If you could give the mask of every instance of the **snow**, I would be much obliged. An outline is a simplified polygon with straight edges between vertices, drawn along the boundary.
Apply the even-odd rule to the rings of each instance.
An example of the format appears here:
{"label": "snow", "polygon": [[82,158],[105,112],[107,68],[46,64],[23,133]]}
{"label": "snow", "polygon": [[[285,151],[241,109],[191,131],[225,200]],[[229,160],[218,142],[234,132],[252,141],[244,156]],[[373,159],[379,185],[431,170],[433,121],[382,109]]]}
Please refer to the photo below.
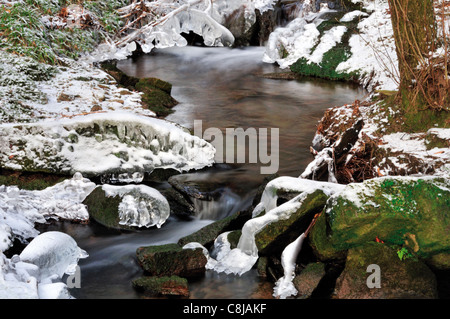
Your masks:
{"label": "snow", "polygon": [[344,15],[340,20],[340,22],[350,22],[354,20],[355,18],[359,18],[368,16],[368,14],[359,10],[356,10],[349,12]]}
{"label": "snow", "polygon": [[301,16],[293,20],[285,27],[276,28],[270,35],[266,45],[266,49],[262,61],[268,63],[277,63],[281,69],[287,68],[294,63],[300,58],[305,58],[309,57],[311,49],[319,42],[320,33],[316,28],[323,20],[318,18],[319,14],[311,14],[307,19]]}
{"label": "snow", "polygon": [[308,59],[308,63],[313,63],[320,64],[322,61],[323,55],[339,43],[340,43],[343,36],[347,29],[345,26],[337,26],[325,32],[321,38],[320,37],[320,42]]}
{"label": "snow", "polygon": [[[262,206],[255,208],[255,211],[263,210],[270,211],[276,207],[277,199],[278,199],[277,192],[280,190],[286,192],[294,192],[298,193],[309,192],[313,192],[318,189],[322,190],[327,196],[329,196],[342,190],[346,186],[340,184],[327,182],[323,182],[300,178],[286,176],[282,176],[270,181],[266,186],[261,197],[260,203]],[[257,215],[255,212],[253,216]]]}
{"label": "snow", "polygon": [[[154,112],[141,107],[141,93],[119,87],[115,80],[105,72],[89,63],[60,58],[66,66],[50,66],[0,50],[0,93],[2,109],[0,113],[0,118],[3,123],[10,122],[35,122],[47,118],[58,119],[91,112],[93,107],[102,112],[118,110],[124,110],[146,116],[155,116]],[[26,105],[26,107],[18,107],[18,105]]]}
{"label": "snow", "polygon": [[82,202],[91,191],[95,188],[95,184],[84,178],[78,173],[72,178],[40,191],[33,191],[21,190],[16,186],[0,186],[0,251],[5,251],[11,246],[15,237],[23,243],[27,243],[27,239],[36,237],[38,233],[34,227],[35,223],[45,223],[47,218],[58,218],[72,220],[87,220],[89,217],[88,212]]}
{"label": "snow", "polygon": [[284,272],[284,276],[277,280],[275,284],[273,296],[281,299],[285,299],[288,297],[297,295],[298,292],[294,286],[292,282],[295,276],[295,270],[296,260],[299,253],[301,249],[305,238],[305,234],[303,232],[298,238],[287,246],[283,251],[281,257],[281,262]]}
{"label": "snow", "polygon": [[112,112],[100,113],[53,121],[49,120],[40,122],[19,125],[15,124],[6,124],[0,125],[0,161],[4,168],[48,171],[56,173],[71,174],[79,172],[88,177],[112,174],[144,172],[150,173],[156,168],[166,169],[171,168],[181,172],[205,167],[213,164],[215,151],[213,146],[200,138],[193,136],[180,126],[163,120],[136,115],[128,112]]}
{"label": "snow", "polygon": [[396,90],[398,86],[398,63],[390,14],[388,12],[389,7],[387,0],[377,0],[373,1],[364,1],[364,8],[369,11],[373,11],[369,17],[362,19],[358,26],[360,33],[352,36],[349,41],[351,49],[351,57],[347,60],[341,63],[336,69],[337,72],[359,72],[361,76],[360,81],[369,91],[376,88],[382,90]]}
{"label": "snow", "polygon": [[39,266],[40,272],[38,280],[42,281],[56,274],[60,279],[65,274],[73,275],[79,260],[79,259],[88,257],[87,252],[78,247],[78,245],[72,237],[62,232],[49,231],[39,235],[30,242],[21,253],[19,256],[21,261]]}
{"label": "snow", "polygon": [[[280,177],[267,184],[262,196],[260,204],[255,209],[258,213],[253,213],[253,218],[246,222],[243,227],[240,239],[236,248],[221,253],[221,257],[213,269],[217,272],[224,272],[228,274],[234,274],[241,275],[250,270],[258,259],[258,250],[255,243],[255,235],[267,225],[278,220],[287,219],[300,208],[304,199],[310,194],[319,189],[323,190],[326,194],[331,195],[341,191],[346,186],[324,182],[320,182],[298,178],[290,177]],[[277,207],[276,202],[277,195],[276,194],[277,189],[296,192],[301,192],[299,195]],[[259,217],[259,213],[263,210],[267,212],[263,215]]]}
{"label": "snow", "polygon": [[25,248],[20,255],[14,255],[10,260],[0,251],[0,299],[72,299],[66,284],[61,281],[64,274],[73,274],[77,267],[79,259],[88,257],[87,252],[78,247],[74,239],[70,236],[61,232],[46,232],[36,237]]}
{"label": "snow", "polygon": [[166,198],[157,190],[151,187],[144,185],[127,185],[123,186],[103,185],[102,188],[104,190],[107,197],[112,197],[119,196],[123,199],[118,208],[119,216],[119,224],[123,225],[141,227],[151,227],[156,225],[158,229],[166,221],[170,214],[170,207]]}

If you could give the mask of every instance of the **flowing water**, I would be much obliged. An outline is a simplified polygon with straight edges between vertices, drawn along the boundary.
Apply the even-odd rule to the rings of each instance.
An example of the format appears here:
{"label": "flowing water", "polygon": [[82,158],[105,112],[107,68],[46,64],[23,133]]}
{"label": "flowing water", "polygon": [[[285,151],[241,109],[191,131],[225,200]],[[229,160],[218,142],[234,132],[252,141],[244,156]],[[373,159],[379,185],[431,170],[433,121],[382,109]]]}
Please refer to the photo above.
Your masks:
{"label": "flowing water", "polygon": [[[155,53],[120,62],[117,66],[129,75],[140,77],[155,77],[173,83],[172,96],[180,102],[166,119],[180,124],[190,129],[194,129],[194,120],[202,120],[202,129],[217,128],[225,132],[225,128],[256,128],[279,129],[279,141],[269,140],[270,144],[278,142],[279,148],[278,175],[299,176],[312,158],[309,149],[318,122],[327,108],[352,102],[363,97],[364,91],[351,85],[333,82],[306,80],[278,80],[261,77],[265,73],[277,72],[277,66],[261,63],[263,48],[257,47],[241,49],[187,47],[160,50]],[[95,224],[79,225],[64,223],[52,226],[73,236],[81,247],[91,255],[80,261],[81,273],[81,288],[72,289],[71,293],[77,298],[140,298],[131,285],[132,280],[142,275],[142,271],[135,259],[136,247],[172,243],[210,223],[249,206],[258,187],[266,176],[260,173],[261,167],[267,165],[260,160],[258,163],[224,163],[204,170],[183,175],[185,181],[221,190],[220,197],[208,202],[196,200],[194,204],[198,212],[196,217],[188,221],[172,217],[159,229],[155,228],[128,233],[108,231]],[[267,283],[260,282],[254,270],[240,276],[220,274],[207,271],[205,276],[190,283],[191,298],[244,298],[263,297],[259,293],[261,286]],[[259,143],[258,138],[246,142],[247,150],[250,143]],[[229,152],[232,145],[224,145],[224,152]]]}

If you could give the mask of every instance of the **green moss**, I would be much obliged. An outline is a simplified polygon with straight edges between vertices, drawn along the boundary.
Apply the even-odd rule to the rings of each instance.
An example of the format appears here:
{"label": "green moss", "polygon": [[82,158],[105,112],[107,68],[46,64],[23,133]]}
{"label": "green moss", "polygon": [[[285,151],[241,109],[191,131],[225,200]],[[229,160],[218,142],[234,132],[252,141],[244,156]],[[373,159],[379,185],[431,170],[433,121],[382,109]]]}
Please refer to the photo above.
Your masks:
{"label": "green moss", "polygon": [[56,175],[38,174],[30,174],[17,172],[7,171],[2,171],[0,177],[0,185],[12,186],[16,186],[21,189],[30,190],[42,190],[61,182],[68,178]]}
{"label": "green moss", "polygon": [[340,260],[345,258],[345,251],[337,249],[333,247],[329,233],[327,218],[327,213],[322,213],[317,220],[311,231],[309,235],[309,242],[312,248],[314,253],[320,261],[335,260]]}
{"label": "green moss", "polygon": [[412,180],[386,179],[379,182],[372,180],[365,183],[360,200],[362,204],[358,205],[339,195],[329,206],[329,220],[331,232],[332,247],[337,250],[344,250],[361,245],[366,242],[373,242],[377,237],[388,244],[401,246],[405,245],[412,251],[420,257],[427,258],[434,254],[450,251],[450,238],[447,233],[450,228],[450,217],[448,213],[450,205],[450,194],[447,188],[448,182],[439,178],[431,180],[417,179]]}
{"label": "green moss", "polygon": [[138,261],[142,268],[149,274],[159,276],[165,276],[176,275],[184,277],[190,277],[200,275],[204,273],[207,260],[201,248],[191,249],[183,249],[177,244],[168,244],[164,245],[140,247],[136,249],[136,253]]}
{"label": "green moss", "polygon": [[120,218],[118,212],[118,207],[122,200],[121,196],[106,197],[104,192],[101,186],[97,186],[82,203],[87,206],[88,211],[91,218],[100,224],[106,227],[113,229],[130,229],[132,228],[125,225],[119,225]]}
{"label": "green moss", "polygon": [[[357,81],[360,76],[358,72],[345,73],[337,72],[336,71],[337,66],[351,57],[351,52],[349,42],[350,37],[357,32],[357,27],[358,21],[344,22],[338,22],[346,12],[339,12],[329,19],[321,23],[317,28],[321,36],[327,31],[337,26],[345,26],[347,29],[342,38],[341,42],[325,53],[322,60],[319,64],[311,63],[305,58],[301,58],[291,66],[291,70],[296,73],[303,76],[324,78],[329,80],[350,81]],[[313,53],[316,47],[311,50],[311,54]]]}
{"label": "green moss", "polygon": [[240,238],[242,234],[242,231],[240,230],[234,230],[236,231],[232,231],[228,234],[227,238],[230,244],[230,248],[232,249],[236,248],[239,242]]}
{"label": "green moss", "polygon": [[142,102],[146,107],[154,112],[159,116],[163,117],[169,115],[174,111],[170,109],[175,106],[178,102],[170,95],[171,88],[171,84],[158,79],[151,79],[144,78],[139,81],[136,85],[136,89],[144,93],[142,97]]}
{"label": "green moss", "polygon": [[258,249],[258,252],[264,255],[276,253],[293,241],[305,231],[314,215],[322,211],[328,198],[320,189],[304,197],[301,206],[287,218],[278,220],[268,224],[255,235],[255,243]]}
{"label": "green moss", "polygon": [[146,277],[141,277],[132,281],[132,285],[136,290],[141,291],[145,293],[158,296],[158,295],[169,296],[189,296],[188,283],[187,279],[177,276],[166,276],[162,277],[150,276],[144,276]]}

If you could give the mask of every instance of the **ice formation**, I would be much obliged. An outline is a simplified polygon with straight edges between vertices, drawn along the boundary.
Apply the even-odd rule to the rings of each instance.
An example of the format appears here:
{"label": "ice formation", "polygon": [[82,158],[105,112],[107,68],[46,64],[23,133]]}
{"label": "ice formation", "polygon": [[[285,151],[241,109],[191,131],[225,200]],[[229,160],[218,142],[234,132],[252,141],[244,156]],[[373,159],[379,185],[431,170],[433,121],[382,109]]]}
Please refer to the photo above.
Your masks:
{"label": "ice formation", "polygon": [[151,173],[155,168],[174,169],[181,172],[213,165],[215,150],[213,146],[200,138],[193,136],[181,127],[173,123],[163,120],[141,116],[125,112],[111,112],[92,114],[63,120],[21,124],[6,124],[0,125],[0,160],[2,167],[17,170],[25,170],[40,171],[63,174],[72,174],[79,172],[88,177],[112,174],[135,173]]}
{"label": "ice formation", "polygon": [[73,274],[80,258],[86,258],[88,255],[85,251],[78,247],[73,238],[66,234],[59,232],[47,232],[38,236],[24,249],[20,255],[14,255],[10,260],[0,251],[0,299],[70,299],[72,298],[65,283],[61,281],[63,274]]}
{"label": "ice formation", "polygon": [[79,259],[88,257],[87,252],[80,248],[72,237],[62,232],[50,231],[39,235],[30,242],[21,253],[19,256],[21,261],[35,265],[39,268],[39,280],[42,281],[57,274],[60,279],[65,274],[71,275],[75,273],[75,270],[78,263]]}
{"label": "ice formation", "polygon": [[[248,0],[242,1],[230,0],[219,0],[215,1],[205,0],[160,1],[141,1],[124,7],[119,10],[123,16],[129,16],[134,13],[141,17],[137,19],[145,21],[144,26],[136,29],[114,43],[110,42],[103,43],[88,59],[98,61],[110,59],[125,59],[137,48],[137,42],[146,54],[155,48],[165,48],[175,46],[187,46],[187,40],[180,34],[192,32],[202,37],[206,46],[231,46],[235,40],[233,34],[223,25],[225,18],[240,8],[244,8],[245,12],[244,16],[246,28],[250,28],[256,20],[256,10],[264,12],[273,8],[276,0]],[[141,6],[145,6],[153,15],[139,13]],[[129,23],[125,28],[134,26]]]}
{"label": "ice formation", "polygon": [[[232,273],[240,275],[250,270],[258,259],[258,250],[255,243],[255,235],[267,225],[278,220],[290,218],[288,217],[300,208],[305,198],[319,188],[326,194],[330,196],[344,190],[342,189],[346,186],[332,183],[313,181],[300,178],[288,177],[280,177],[273,180],[267,184],[261,198],[260,202],[255,208],[251,219],[244,224],[241,235],[237,247],[228,251],[222,252],[220,260],[217,260],[214,270],[218,272]],[[277,198],[277,190],[281,189],[293,192],[299,192],[300,194],[279,206],[276,206]],[[260,216],[261,211],[267,212],[264,215]]]}
{"label": "ice formation", "polygon": [[290,22],[284,27],[280,27],[274,30],[270,35],[266,45],[266,50],[263,57],[263,62],[279,64],[280,68],[287,68],[299,59],[309,57],[313,48],[320,42],[320,33],[317,29],[317,26],[324,21],[321,17],[324,13],[331,11],[327,9],[318,12],[314,12],[315,10],[311,1],[308,0],[303,3],[299,16]]}
{"label": "ice formation", "polygon": [[119,218],[120,219],[119,224],[123,225],[139,227],[149,227],[156,226],[160,228],[170,215],[170,207],[166,198],[157,190],[151,187],[144,185],[131,185],[121,186],[103,185],[102,188],[105,192],[106,196],[111,197],[119,196],[123,199],[118,208]]}
{"label": "ice formation", "polygon": [[22,190],[15,186],[0,186],[0,251],[5,251],[11,246],[14,239],[18,239],[25,244],[29,238],[33,238],[38,235],[38,231],[34,227],[35,223],[45,223],[47,218],[58,218],[72,220],[86,220],[90,217],[85,206],[81,203],[91,191],[95,188],[95,184],[82,176],[80,173],[76,173],[72,178],[40,191],[34,191]]}
{"label": "ice formation", "polygon": [[278,297],[282,299],[286,299],[288,297],[297,295],[298,291],[293,285],[293,281],[295,274],[295,270],[296,260],[299,253],[302,247],[305,237],[305,233],[302,233],[296,240],[288,245],[283,251],[281,257],[281,262],[284,272],[284,276],[277,280],[274,289],[273,297]]}

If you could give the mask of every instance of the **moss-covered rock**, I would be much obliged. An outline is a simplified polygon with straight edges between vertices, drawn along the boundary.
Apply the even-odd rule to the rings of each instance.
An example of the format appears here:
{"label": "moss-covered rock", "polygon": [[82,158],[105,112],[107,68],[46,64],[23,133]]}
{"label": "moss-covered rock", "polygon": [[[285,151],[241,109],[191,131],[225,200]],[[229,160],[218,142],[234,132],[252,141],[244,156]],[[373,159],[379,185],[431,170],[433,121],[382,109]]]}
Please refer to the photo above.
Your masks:
{"label": "moss-covered rock", "polygon": [[[357,81],[360,75],[356,72],[347,73],[336,71],[338,65],[351,57],[351,49],[349,45],[349,40],[351,36],[357,32],[358,21],[340,22],[339,20],[343,17],[346,12],[344,11],[338,11],[335,13],[330,13],[331,16],[318,25],[317,29],[320,33],[321,37],[325,32],[331,30],[333,27],[342,26],[346,27],[346,31],[343,36],[341,41],[334,46],[329,50],[323,54],[322,62],[318,63],[312,62],[305,58],[301,58],[291,65],[291,71],[302,76],[315,77],[331,80],[350,81]],[[316,48],[316,47],[311,50],[311,55]]]}
{"label": "moss-covered rock", "polygon": [[189,296],[189,291],[188,282],[186,278],[182,278],[177,276],[166,276],[162,277],[150,276],[144,276],[139,278],[132,281],[133,287],[138,291],[143,292],[146,294],[157,296],[181,296],[185,297]]}
{"label": "moss-covered rock", "polygon": [[207,260],[201,248],[193,249],[182,249],[182,247],[177,244],[165,244],[167,245],[140,247],[136,250],[137,260],[146,273],[155,276],[167,276],[176,275],[182,277],[193,277],[203,275],[205,271],[205,267]]}
{"label": "moss-covered rock", "polygon": [[319,283],[325,275],[325,264],[318,262],[316,263],[311,263],[306,266],[300,273],[301,274],[294,276],[293,283],[298,292],[298,296],[303,299],[310,298],[313,292],[317,287]]}
{"label": "moss-covered rock", "polygon": [[158,79],[150,78],[145,78],[140,80],[135,86],[136,89],[144,93],[142,97],[143,106],[153,111],[159,116],[163,117],[168,115],[174,111],[170,109],[179,103],[170,95],[171,88],[171,84]]}
{"label": "moss-covered rock", "polygon": [[368,242],[373,242],[377,238],[389,244],[404,246],[416,255],[423,258],[429,258],[436,254],[450,252],[450,201],[449,180],[442,178],[425,178],[398,177],[373,179],[359,184],[350,184],[338,195],[331,197],[327,205],[327,211],[332,245],[335,250],[346,250],[350,248],[360,246]]}
{"label": "moss-covered rock", "polygon": [[287,218],[282,218],[268,224],[255,234],[255,243],[258,249],[258,252],[262,255],[279,254],[288,244],[292,242],[305,231],[315,214],[320,213],[324,207],[328,198],[323,191],[317,189],[316,191],[306,196],[298,209]]}
{"label": "moss-covered rock", "polygon": [[172,84],[157,78],[143,78],[141,79],[127,75],[116,66],[116,61],[109,60],[101,63],[101,67],[117,81],[122,86],[131,90],[137,90],[143,93],[142,97],[143,107],[147,108],[155,112],[157,116],[165,117],[173,111],[170,109],[179,103],[171,96]]}
{"label": "moss-covered rock", "polygon": [[[338,299],[381,299],[416,298],[420,299],[429,298],[437,298],[437,286],[436,279],[432,271],[423,263],[413,258],[404,260],[400,260],[395,250],[382,243],[368,243],[368,244],[355,248],[349,250],[345,266],[345,268],[336,282],[335,292],[334,296]],[[369,288],[367,284],[368,277],[374,274],[372,270],[368,269],[368,265],[378,265],[380,277],[380,288]]]}
{"label": "moss-covered rock", "polygon": [[108,228],[115,229],[130,230],[133,228],[128,226],[119,224],[120,219],[118,212],[118,207],[123,199],[119,195],[112,197],[107,197],[101,187],[98,187],[91,192],[83,202],[84,205],[86,205],[91,219]]}
{"label": "moss-covered rock", "polygon": [[346,255],[346,251],[337,249],[333,247],[329,233],[329,227],[327,221],[327,215],[323,212],[318,218],[308,237],[309,243],[312,248],[315,255],[318,259],[322,261],[335,260],[340,260],[345,259]]}
{"label": "moss-covered rock", "polygon": [[150,227],[155,226],[160,227],[170,215],[170,206],[166,199],[156,190],[144,185],[131,185],[122,186],[111,186],[113,185],[98,186],[89,194],[83,202],[87,207],[90,218],[107,228],[123,230],[133,230],[139,227]]}

